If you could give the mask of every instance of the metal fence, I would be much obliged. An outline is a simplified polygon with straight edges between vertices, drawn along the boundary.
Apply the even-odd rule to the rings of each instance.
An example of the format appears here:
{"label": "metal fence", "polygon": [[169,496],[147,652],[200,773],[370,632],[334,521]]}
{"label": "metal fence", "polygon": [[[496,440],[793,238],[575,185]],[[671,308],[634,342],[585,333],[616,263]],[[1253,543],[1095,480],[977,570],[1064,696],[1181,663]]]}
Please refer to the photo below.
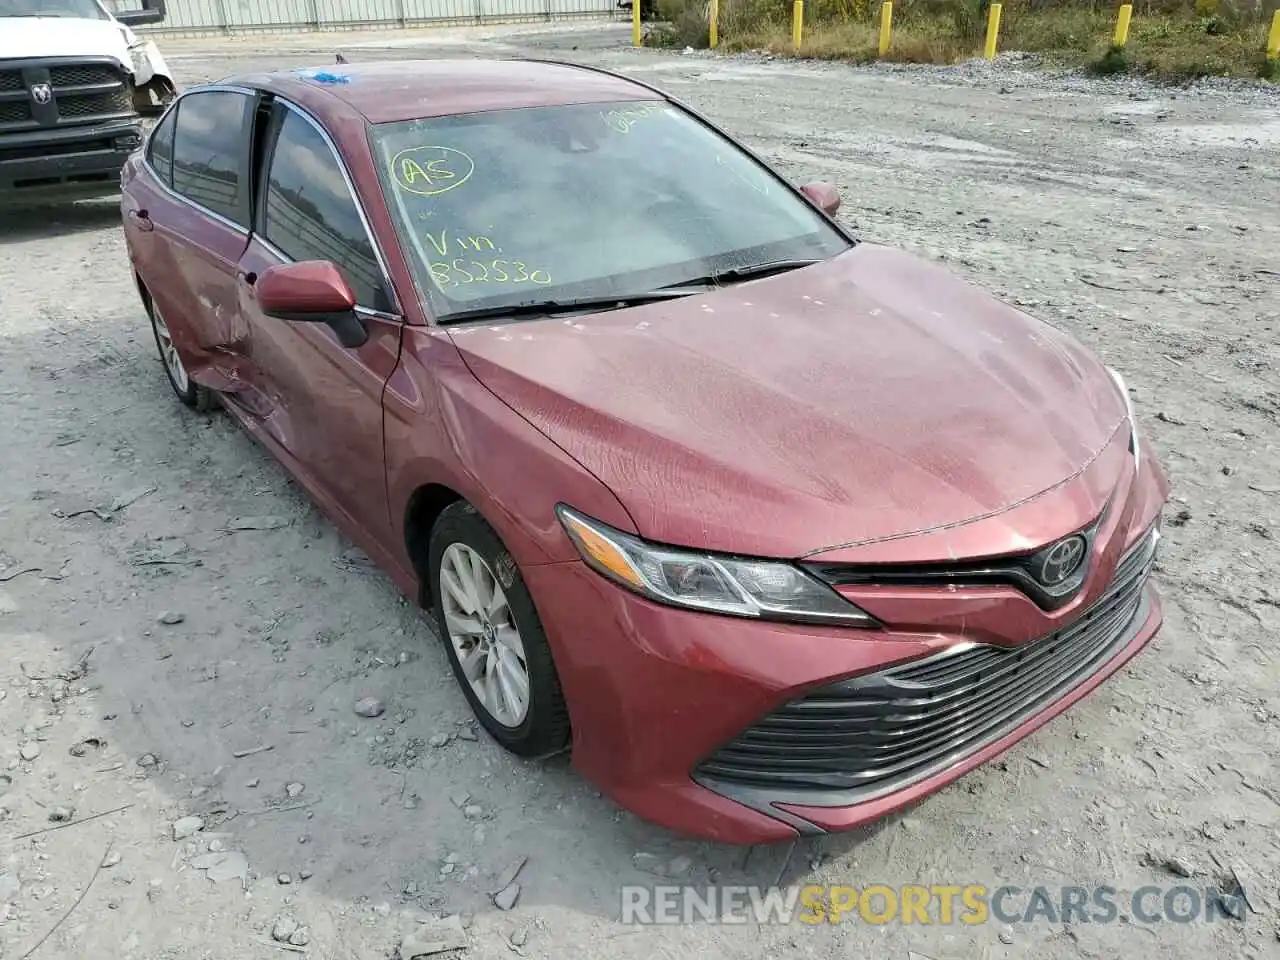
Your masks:
{"label": "metal fence", "polygon": [[[139,30],[144,33],[166,35],[195,35],[322,30],[394,28],[431,25],[472,25],[612,17],[618,14],[617,0],[168,0],[165,21]],[[104,0],[109,9],[117,12],[141,7],[140,0]]]}

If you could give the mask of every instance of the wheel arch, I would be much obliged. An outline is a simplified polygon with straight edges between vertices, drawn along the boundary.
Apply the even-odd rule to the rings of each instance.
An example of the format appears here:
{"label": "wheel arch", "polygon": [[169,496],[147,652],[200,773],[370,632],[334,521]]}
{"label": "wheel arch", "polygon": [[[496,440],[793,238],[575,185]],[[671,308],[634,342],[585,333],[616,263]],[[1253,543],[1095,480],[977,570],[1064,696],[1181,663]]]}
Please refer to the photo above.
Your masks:
{"label": "wheel arch", "polygon": [[432,530],[437,520],[446,508],[457,502],[466,502],[475,509],[475,505],[452,487],[437,482],[428,482],[417,487],[408,498],[404,513],[404,544],[406,552],[418,581],[418,603],[424,608],[430,608],[434,601],[428,566],[428,549]]}

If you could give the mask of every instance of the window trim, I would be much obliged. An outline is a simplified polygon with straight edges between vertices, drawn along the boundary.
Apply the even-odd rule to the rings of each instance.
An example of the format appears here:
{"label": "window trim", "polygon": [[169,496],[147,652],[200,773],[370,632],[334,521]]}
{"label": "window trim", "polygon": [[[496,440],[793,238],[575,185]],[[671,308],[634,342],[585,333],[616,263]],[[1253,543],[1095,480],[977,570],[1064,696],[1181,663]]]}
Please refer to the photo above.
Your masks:
{"label": "window trim", "polygon": [[[403,306],[400,301],[383,253],[348,168],[335,142],[321,123],[306,110],[287,98],[271,93],[272,104],[277,105],[284,111],[291,111],[313,128],[325,143],[341,174],[379,269],[385,294],[393,312],[388,312],[357,304],[356,311],[369,316],[404,322]],[[264,144],[260,167],[264,176],[260,191],[253,204],[253,222],[251,232],[255,239],[283,261],[289,263],[298,262],[268,240],[265,234],[265,201],[267,184],[279,137],[284,127],[284,118],[274,123],[269,142]]]}
{"label": "window trim", "polygon": [[[143,157],[144,164],[157,180],[167,187],[172,186],[173,148],[176,143],[178,104],[181,96],[170,103],[157,119],[148,132]],[[171,116],[173,120],[173,137],[170,144],[169,175],[167,179],[163,177],[152,160],[156,133]]]}
{"label": "window trim", "polygon": [[[164,113],[148,135],[148,146],[143,158],[146,167],[153,177],[169,195],[210,217],[247,238],[251,233],[251,229],[235,222],[224,215],[208,208],[174,189],[170,183],[166,183],[150,160],[150,137],[163,118],[170,112],[177,112],[182,101],[189,97],[200,93],[219,92],[228,92],[244,95],[255,108],[261,91],[250,88],[229,84],[208,84],[190,88],[182,93]],[[247,156],[242,168],[246,186],[250,186],[252,171],[251,157]],[[175,119],[175,156],[177,129]]]}

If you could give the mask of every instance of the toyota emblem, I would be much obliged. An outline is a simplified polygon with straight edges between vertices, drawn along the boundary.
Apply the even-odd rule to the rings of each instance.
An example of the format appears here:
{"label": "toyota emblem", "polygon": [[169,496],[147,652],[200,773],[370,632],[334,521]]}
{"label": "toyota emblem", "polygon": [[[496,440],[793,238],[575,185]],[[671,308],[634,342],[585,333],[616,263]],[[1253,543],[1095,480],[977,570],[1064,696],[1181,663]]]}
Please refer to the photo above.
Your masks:
{"label": "toyota emblem", "polygon": [[1054,545],[1043,554],[1039,564],[1038,578],[1045,587],[1055,587],[1064,583],[1080,570],[1085,557],[1087,542],[1082,535],[1074,535],[1063,540]]}
{"label": "toyota emblem", "polygon": [[41,105],[48,104],[52,98],[52,89],[50,83],[37,83],[30,86],[30,92],[33,99],[36,103]]}

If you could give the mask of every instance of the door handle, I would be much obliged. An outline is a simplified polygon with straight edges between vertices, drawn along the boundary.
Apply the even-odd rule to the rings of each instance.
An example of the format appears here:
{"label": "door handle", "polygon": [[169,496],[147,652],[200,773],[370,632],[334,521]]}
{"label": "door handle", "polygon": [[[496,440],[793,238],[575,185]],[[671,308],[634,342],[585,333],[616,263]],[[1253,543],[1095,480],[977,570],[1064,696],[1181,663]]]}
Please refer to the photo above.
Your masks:
{"label": "door handle", "polygon": [[151,219],[147,210],[143,209],[133,209],[129,211],[129,215],[134,221],[139,230],[145,232],[150,232],[154,230],[154,223]]}

